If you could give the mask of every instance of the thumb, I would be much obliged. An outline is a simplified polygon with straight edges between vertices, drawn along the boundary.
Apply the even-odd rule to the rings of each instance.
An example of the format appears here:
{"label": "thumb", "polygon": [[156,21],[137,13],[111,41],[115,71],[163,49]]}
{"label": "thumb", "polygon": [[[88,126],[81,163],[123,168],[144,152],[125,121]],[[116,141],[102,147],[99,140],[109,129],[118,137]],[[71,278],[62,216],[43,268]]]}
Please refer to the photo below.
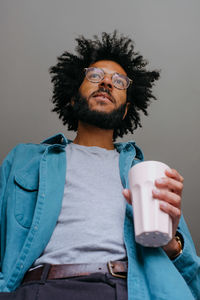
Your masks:
{"label": "thumb", "polygon": [[123,195],[128,203],[128,204],[132,204],[131,197],[131,193],[129,189],[124,189],[122,192]]}

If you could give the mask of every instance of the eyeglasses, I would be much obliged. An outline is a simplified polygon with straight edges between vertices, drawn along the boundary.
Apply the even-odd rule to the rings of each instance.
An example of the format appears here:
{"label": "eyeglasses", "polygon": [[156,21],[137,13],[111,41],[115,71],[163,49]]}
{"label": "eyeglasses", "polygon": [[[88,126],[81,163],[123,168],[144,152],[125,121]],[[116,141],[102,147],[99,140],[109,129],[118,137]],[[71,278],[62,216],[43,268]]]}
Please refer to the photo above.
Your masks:
{"label": "eyeglasses", "polygon": [[[89,81],[94,83],[98,83],[103,80],[106,74],[103,69],[99,68],[92,67],[88,68],[84,68],[86,77]],[[113,84],[117,89],[121,89],[122,90],[127,89],[132,82],[132,80],[130,79],[125,75],[117,73],[113,73],[112,76],[112,80]]]}

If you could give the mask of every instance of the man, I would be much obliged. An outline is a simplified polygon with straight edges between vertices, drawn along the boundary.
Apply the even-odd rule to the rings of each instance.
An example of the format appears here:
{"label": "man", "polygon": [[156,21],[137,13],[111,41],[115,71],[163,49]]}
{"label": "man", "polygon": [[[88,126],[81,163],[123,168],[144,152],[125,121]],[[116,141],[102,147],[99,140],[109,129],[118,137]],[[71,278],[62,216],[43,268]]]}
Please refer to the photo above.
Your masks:
{"label": "man", "polygon": [[50,69],[54,86],[53,97],[54,109],[69,129],[78,131],[73,143],[60,134],[46,140],[41,145],[27,144],[19,145],[12,150],[4,161],[1,170],[1,260],[0,299],[177,299],[200,299],[200,260],[197,256],[191,237],[181,213],[181,197],[183,186],[183,177],[174,169],[166,171],[166,178],[158,179],[152,192],[153,196],[160,200],[160,209],[171,216],[173,224],[173,238],[166,246],[157,248],[143,247],[135,242],[130,192],[128,188],[128,172],[131,166],[143,160],[143,154],[134,142],[122,143],[114,143],[115,139],[141,126],[139,110],[147,114],[148,103],[153,99],[152,88],[154,81],[159,78],[159,72],[146,70],[146,63],[142,56],[134,51],[133,43],[128,37],[118,36],[116,32],[110,35],[103,32],[101,41],[96,36],[93,41],[82,37],[78,39],[77,56],[65,52],[58,60],[58,64]]}

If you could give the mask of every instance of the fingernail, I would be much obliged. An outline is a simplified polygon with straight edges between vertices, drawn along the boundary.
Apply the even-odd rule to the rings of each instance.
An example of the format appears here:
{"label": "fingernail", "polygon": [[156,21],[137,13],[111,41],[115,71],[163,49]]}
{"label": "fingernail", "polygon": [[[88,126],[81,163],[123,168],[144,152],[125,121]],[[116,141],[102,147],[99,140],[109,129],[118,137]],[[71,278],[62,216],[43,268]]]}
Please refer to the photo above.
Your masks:
{"label": "fingernail", "polygon": [[171,175],[173,173],[172,169],[168,168],[165,170],[168,171]]}
{"label": "fingernail", "polygon": [[167,208],[167,203],[163,201],[160,201],[160,205],[165,208],[166,206]]}
{"label": "fingernail", "polygon": [[153,193],[157,195],[161,194],[159,193],[161,192],[157,189],[153,189]]}
{"label": "fingernail", "polygon": [[159,184],[165,183],[164,182],[164,180],[162,179],[158,179],[155,181]]}

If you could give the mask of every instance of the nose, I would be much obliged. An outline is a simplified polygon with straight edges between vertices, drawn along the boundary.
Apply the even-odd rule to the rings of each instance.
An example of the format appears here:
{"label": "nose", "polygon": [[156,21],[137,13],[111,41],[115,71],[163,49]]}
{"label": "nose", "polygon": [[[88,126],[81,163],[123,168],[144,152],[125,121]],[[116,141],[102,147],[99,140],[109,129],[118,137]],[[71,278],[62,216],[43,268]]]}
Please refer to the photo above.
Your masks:
{"label": "nose", "polygon": [[99,84],[99,87],[109,88],[107,89],[111,90],[113,89],[113,84],[111,76],[109,76],[106,74]]}

